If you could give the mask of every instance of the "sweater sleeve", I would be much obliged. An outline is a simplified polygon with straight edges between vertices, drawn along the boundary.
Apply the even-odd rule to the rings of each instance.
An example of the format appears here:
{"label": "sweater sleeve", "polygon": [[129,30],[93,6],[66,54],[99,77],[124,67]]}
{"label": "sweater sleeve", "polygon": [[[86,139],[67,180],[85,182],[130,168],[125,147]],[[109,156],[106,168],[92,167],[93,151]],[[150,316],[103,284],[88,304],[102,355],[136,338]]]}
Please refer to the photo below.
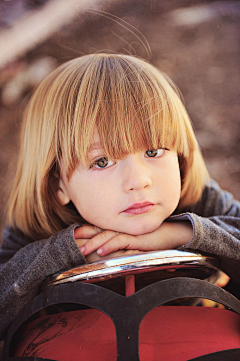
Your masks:
{"label": "sweater sleeve", "polygon": [[189,211],[183,214],[172,217],[172,220],[183,219],[188,219],[192,222],[193,228],[193,239],[186,245],[181,247],[182,250],[186,249],[191,250],[198,250],[215,255],[219,259],[221,269],[231,277],[236,283],[240,284],[240,202],[234,199],[231,194],[220,189],[217,183],[212,180],[210,186],[205,188],[202,198],[198,203],[190,208]]}
{"label": "sweater sleeve", "polygon": [[62,270],[71,268],[86,262],[78,247],[73,235],[74,229],[78,225],[73,225],[59,232],[47,239],[33,242],[17,236],[9,226],[3,233],[3,239],[0,252],[0,338],[2,337],[7,327],[20,311],[37,293],[41,282],[48,276]]}

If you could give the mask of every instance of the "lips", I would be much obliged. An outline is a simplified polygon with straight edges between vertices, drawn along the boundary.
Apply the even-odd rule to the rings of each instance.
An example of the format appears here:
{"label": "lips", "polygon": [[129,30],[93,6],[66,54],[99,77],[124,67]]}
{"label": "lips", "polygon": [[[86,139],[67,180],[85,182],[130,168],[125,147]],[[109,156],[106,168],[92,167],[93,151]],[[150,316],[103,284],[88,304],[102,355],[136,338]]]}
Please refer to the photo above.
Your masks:
{"label": "lips", "polygon": [[132,215],[136,215],[148,212],[149,211],[153,208],[155,204],[154,204],[150,202],[141,202],[139,203],[135,203],[125,210],[122,212],[124,213]]}

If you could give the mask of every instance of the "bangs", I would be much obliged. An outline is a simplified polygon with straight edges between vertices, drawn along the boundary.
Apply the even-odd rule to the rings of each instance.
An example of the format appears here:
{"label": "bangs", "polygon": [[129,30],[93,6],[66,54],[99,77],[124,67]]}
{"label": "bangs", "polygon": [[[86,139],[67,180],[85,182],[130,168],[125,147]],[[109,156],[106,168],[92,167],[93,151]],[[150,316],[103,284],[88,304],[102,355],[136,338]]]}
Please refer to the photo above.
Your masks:
{"label": "bangs", "polygon": [[148,149],[167,148],[174,150],[180,155],[188,156],[189,152],[188,132],[192,132],[189,118],[179,97],[164,75],[144,61],[127,56],[98,55],[88,56],[84,63],[84,58],[79,66],[79,59],[74,73],[65,85],[61,114],[65,114],[64,125],[62,125],[57,147],[61,149],[61,157],[63,154],[69,177],[80,162],[85,168],[89,162],[88,153],[94,137],[97,130],[103,151],[111,159],[121,159],[144,148]]}

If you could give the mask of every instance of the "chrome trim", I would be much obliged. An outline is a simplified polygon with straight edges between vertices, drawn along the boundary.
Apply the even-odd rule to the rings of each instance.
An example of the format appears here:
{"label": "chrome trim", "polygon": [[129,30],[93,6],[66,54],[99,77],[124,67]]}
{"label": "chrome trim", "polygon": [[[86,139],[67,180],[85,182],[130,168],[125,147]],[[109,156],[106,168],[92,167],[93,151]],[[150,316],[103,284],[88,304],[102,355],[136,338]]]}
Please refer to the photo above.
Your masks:
{"label": "chrome trim", "polygon": [[46,278],[42,285],[42,290],[59,284],[78,281],[87,282],[96,282],[118,277],[134,274],[159,270],[168,270],[172,268],[200,268],[210,269],[212,274],[218,270],[218,261],[213,257],[197,253],[174,250],[147,252],[135,255],[124,257],[120,257],[87,264],[62,272],[60,272]]}

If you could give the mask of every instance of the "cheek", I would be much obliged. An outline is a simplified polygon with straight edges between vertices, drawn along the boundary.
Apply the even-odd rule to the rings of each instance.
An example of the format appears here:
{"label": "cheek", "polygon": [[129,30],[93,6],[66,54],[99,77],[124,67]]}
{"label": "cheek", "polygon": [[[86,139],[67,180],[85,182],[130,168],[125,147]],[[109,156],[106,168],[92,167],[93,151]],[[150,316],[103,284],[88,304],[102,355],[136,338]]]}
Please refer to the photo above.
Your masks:
{"label": "cheek", "polygon": [[87,222],[95,224],[96,220],[102,220],[104,217],[108,219],[113,211],[113,202],[116,203],[116,189],[112,189],[111,182],[107,181],[109,180],[99,179],[98,175],[90,177],[85,170],[81,170],[81,172],[75,171],[70,180],[68,182],[65,176],[64,183],[71,201],[72,201],[79,213]]}
{"label": "cheek", "polygon": [[114,197],[109,188],[105,188],[103,185],[99,187],[94,182],[92,183],[87,182],[86,184],[82,183],[81,191],[79,191],[76,203],[74,203],[78,211],[81,215],[87,222],[95,224],[100,220],[104,218],[108,219],[113,208]]}
{"label": "cheek", "polygon": [[181,179],[180,170],[178,164],[178,162],[175,168],[174,175],[173,173],[172,179],[174,180],[173,184],[174,182],[174,187],[177,193],[180,195],[181,191]]}
{"label": "cheek", "polygon": [[177,196],[180,198],[181,188],[181,178],[179,166],[178,161],[177,161],[175,165],[174,170],[172,177],[173,183],[173,187],[175,191]]}
{"label": "cheek", "polygon": [[168,174],[165,181],[166,181],[167,192],[169,205],[171,208],[175,208],[172,211],[176,208],[179,202],[181,193],[181,180],[179,167],[178,163],[178,159],[174,160],[169,168]]}

